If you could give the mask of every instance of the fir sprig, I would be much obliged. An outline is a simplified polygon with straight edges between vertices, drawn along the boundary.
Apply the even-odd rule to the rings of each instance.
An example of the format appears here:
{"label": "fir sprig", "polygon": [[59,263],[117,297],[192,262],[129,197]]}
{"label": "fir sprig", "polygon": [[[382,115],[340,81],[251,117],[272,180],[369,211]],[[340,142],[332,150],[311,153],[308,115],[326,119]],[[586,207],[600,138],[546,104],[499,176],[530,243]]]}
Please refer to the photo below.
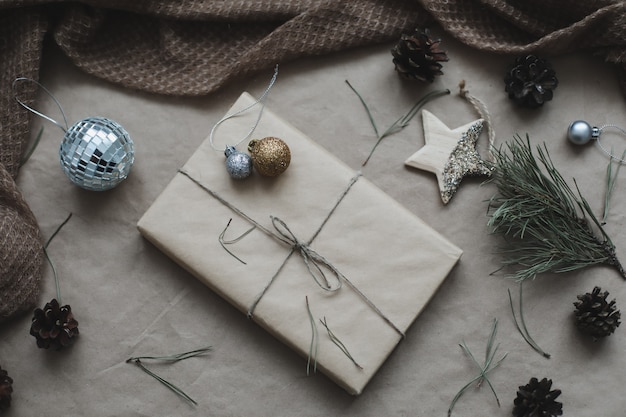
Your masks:
{"label": "fir sprig", "polygon": [[498,193],[490,201],[489,208],[491,215],[488,223],[494,234],[500,234],[509,239],[509,246],[503,249],[505,266],[520,266],[518,270],[510,276],[518,281],[535,278],[537,274],[548,272],[562,273],[577,270],[591,265],[604,264],[616,267],[625,279],[626,273],[617,258],[614,245],[575,183],[575,191],[568,185],[553,164],[546,146],[537,146],[537,159],[532,151],[528,135],[525,141],[518,136],[507,144],[508,152],[498,149],[494,150],[496,169],[490,181],[497,185]]}

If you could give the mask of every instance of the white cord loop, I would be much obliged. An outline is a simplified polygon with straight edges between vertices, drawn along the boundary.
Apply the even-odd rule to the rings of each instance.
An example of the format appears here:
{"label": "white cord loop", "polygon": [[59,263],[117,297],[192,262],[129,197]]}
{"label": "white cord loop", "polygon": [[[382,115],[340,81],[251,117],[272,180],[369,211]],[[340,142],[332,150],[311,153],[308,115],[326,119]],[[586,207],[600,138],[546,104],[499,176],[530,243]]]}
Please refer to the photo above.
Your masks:
{"label": "white cord loop", "polygon": [[606,124],[608,125],[604,125],[598,129],[599,132],[597,137],[595,138],[597,143],[598,147],[612,159],[620,163],[621,164],[626,162],[626,160],[624,157],[620,158],[616,156],[610,151],[604,147],[600,140],[601,135],[605,129],[612,128],[617,130],[626,135],[626,130],[616,125],[610,124]]}
{"label": "white cord loop", "polygon": [[[260,122],[265,106],[265,101],[277,78],[278,72],[278,64],[275,67],[274,73],[267,87],[263,93],[255,102],[244,108],[231,114],[227,114],[214,125],[210,132],[209,138],[209,142],[214,151],[223,152],[227,146],[231,146],[235,148],[242,143],[250,138]],[[258,104],[262,105],[255,123],[247,134],[234,145],[228,145],[223,148],[216,147],[214,143],[214,136],[217,129],[222,123],[247,111]]]}
{"label": "white cord loop", "polygon": [[[24,77],[19,77],[14,80],[12,84],[12,88],[14,92],[14,97],[18,104],[19,104],[26,109],[31,112],[51,122],[63,130],[64,134],[69,128],[65,113],[61,105],[54,95],[46,88],[38,82],[32,79]],[[27,81],[31,82],[35,84],[51,97],[61,112],[65,126],[64,126],[59,122],[29,106],[25,103],[19,99],[16,89],[16,85],[18,81]]]}

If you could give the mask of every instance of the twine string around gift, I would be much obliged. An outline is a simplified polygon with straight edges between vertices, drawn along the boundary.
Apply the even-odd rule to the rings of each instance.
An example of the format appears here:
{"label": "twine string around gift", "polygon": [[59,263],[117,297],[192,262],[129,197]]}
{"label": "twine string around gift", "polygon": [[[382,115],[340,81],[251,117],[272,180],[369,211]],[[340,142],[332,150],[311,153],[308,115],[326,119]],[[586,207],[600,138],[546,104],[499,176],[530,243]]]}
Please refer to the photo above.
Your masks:
{"label": "twine string around gift", "polygon": [[[65,134],[69,127],[65,113],[60,103],[54,95],[45,87],[37,81],[30,78],[24,77],[19,77],[14,80],[12,84],[12,88],[14,93],[14,97],[17,103],[27,110],[51,122],[55,125],[62,129]],[[54,119],[35,109],[24,102],[19,98],[17,90],[17,83],[23,81],[34,83],[37,87],[41,89],[52,99],[59,109],[63,117],[64,125]]]}
{"label": "twine string around gift", "polygon": [[[224,148],[231,146],[235,148],[242,143],[250,138],[256,129],[262,117],[265,106],[265,101],[277,79],[279,66],[276,64],[273,75],[268,85],[259,98],[249,105],[242,109],[226,115],[216,122],[212,128],[209,135],[209,143],[212,149],[219,152],[224,152]],[[245,136],[243,136],[240,140],[233,144],[228,144],[223,148],[218,148],[215,144],[215,133],[220,125],[230,119],[238,116],[246,112],[259,104],[261,105],[257,118],[255,122]]]}
{"label": "twine string around gift", "polygon": [[[267,235],[289,246],[290,250],[281,264],[249,307],[247,315],[251,320],[257,306],[281,272],[293,254],[297,252],[301,255],[309,273],[319,287],[326,291],[333,292],[338,291],[344,282],[352,290],[387,324],[403,338],[405,334],[368,297],[330,262],[310,247],[313,241],[317,237],[342,201],[363,174],[357,172],[339,197],[318,228],[307,242],[303,242],[292,233],[284,221],[271,215],[272,225],[277,230],[273,231],[256,221],[216,192],[200,182],[185,170],[179,169],[179,173],[186,177],[214,198]],[[330,271],[338,281],[334,286],[330,284],[323,269]]]}

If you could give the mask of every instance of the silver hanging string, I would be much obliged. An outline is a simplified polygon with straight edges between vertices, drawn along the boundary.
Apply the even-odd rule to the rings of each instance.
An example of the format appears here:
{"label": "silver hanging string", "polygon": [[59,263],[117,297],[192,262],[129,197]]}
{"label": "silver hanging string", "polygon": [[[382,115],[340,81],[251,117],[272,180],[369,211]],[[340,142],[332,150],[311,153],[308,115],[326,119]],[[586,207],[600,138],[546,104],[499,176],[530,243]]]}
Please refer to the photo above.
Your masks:
{"label": "silver hanging string", "polygon": [[597,137],[595,137],[598,147],[613,160],[617,161],[621,164],[626,162],[626,159],[622,157],[622,158],[616,156],[610,151],[603,146],[600,140],[601,135],[605,129],[612,128],[617,130],[626,135],[626,130],[616,125],[612,124],[604,125],[598,129],[598,133]]}
{"label": "silver hanging string", "polygon": [[[65,113],[61,105],[54,95],[50,91],[37,81],[30,78],[24,77],[19,77],[14,80],[12,84],[12,88],[14,93],[14,97],[18,104],[19,104],[27,110],[51,122],[63,130],[64,134],[69,127]],[[48,116],[29,106],[25,103],[18,97],[16,89],[16,85],[18,81],[27,81],[31,82],[35,84],[45,92],[55,103],[59,109],[62,115],[65,126],[64,126],[59,122]]]}
{"label": "silver hanging string", "polygon": [[235,148],[242,143],[250,138],[260,122],[265,106],[265,101],[277,78],[278,72],[278,65],[275,65],[274,73],[268,85],[262,95],[253,103],[242,109],[222,117],[211,129],[209,137],[209,142],[211,146],[215,151],[222,152],[225,150],[226,146],[223,148],[216,147],[214,143],[214,136],[217,129],[222,123],[249,110],[258,104],[261,104],[260,111],[254,124],[247,134],[234,145],[227,145]]}

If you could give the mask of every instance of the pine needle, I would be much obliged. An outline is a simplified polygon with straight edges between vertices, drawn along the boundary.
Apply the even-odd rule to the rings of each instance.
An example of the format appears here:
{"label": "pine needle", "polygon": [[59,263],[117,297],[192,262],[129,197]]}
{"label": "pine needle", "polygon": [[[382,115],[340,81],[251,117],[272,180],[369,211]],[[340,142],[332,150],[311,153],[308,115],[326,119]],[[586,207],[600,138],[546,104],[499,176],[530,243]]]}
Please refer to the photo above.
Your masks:
{"label": "pine needle", "polygon": [[[611,197],[615,186],[618,173],[620,168],[622,164],[618,161],[617,167],[614,174],[613,171],[613,165],[614,159],[612,152],[611,152],[608,165],[607,166],[606,174],[607,182],[605,194],[605,201],[602,220],[603,226],[606,222],[608,217]],[[623,161],[626,156],[626,149],[621,156],[621,161]]]}
{"label": "pine needle", "polygon": [[129,359],[127,362],[131,362],[138,366],[140,369],[161,383],[169,389],[186,400],[190,402],[194,405],[199,404],[181,389],[172,383],[163,378],[157,374],[153,372],[143,365],[140,359],[135,359],[131,361]]}
{"label": "pine needle", "polygon": [[307,362],[307,369],[306,373],[308,377],[311,372],[311,362],[313,362],[312,373],[316,373],[317,369],[317,362],[318,340],[319,340],[318,335],[317,327],[311,311],[308,299],[308,296],[305,296],[306,305],[311,327],[312,334]]}
{"label": "pine needle", "polygon": [[352,361],[354,365],[360,369],[364,368],[359,364],[356,361],[350,353],[345,345],[341,341],[330,329],[327,323],[326,317],[324,317],[322,321],[320,318],[320,321],[327,331],[329,337],[334,344]]}
{"label": "pine needle", "polygon": [[47,249],[50,244],[54,238],[71,218],[73,213],[69,213],[66,219],[62,222],[48,239],[43,247],[43,252],[52,270],[56,289],[57,301],[62,305],[60,286],[58,275],[56,268],[50,257]]}
{"label": "pine needle", "polygon": [[344,80],[352,91],[356,94],[364,108],[377,138],[377,141],[371,150],[368,156],[361,166],[365,166],[378,146],[384,138],[400,131],[409,125],[410,121],[424,105],[432,99],[436,98],[443,95],[450,94],[449,89],[433,91],[425,95],[417,101],[407,113],[401,116],[381,134],[378,129],[376,122],[366,102],[359,92],[352,86],[348,80]]}
{"label": "pine needle", "polygon": [[459,345],[463,350],[472,360],[475,365],[480,369],[480,373],[460,389],[452,400],[448,410],[448,416],[451,416],[453,408],[465,392],[476,382],[478,388],[485,381],[494,395],[499,408],[500,406],[500,401],[491,382],[487,376],[488,373],[499,366],[504,360],[509,355],[505,353],[502,358],[494,363],[493,361],[499,347],[498,343],[494,348],[496,333],[497,335],[497,319],[493,320],[492,330],[487,345],[485,355],[485,361],[483,365],[478,362],[464,341]]}
{"label": "pine needle", "polygon": [[226,232],[232,221],[232,218],[230,218],[226,226],[219,236],[218,235],[218,240],[223,249],[230,255],[241,263],[247,266],[247,263],[237,256],[231,251],[225,245],[233,244],[238,242],[254,230],[257,227],[255,226],[252,227],[239,236],[235,238],[230,240],[226,240],[225,237]]}
{"label": "pine needle", "polygon": [[169,362],[176,362],[201,355],[206,353],[212,350],[211,346],[205,347],[190,351],[177,354],[162,356],[143,356],[131,357],[126,361],[143,360],[151,360]]}
{"label": "pine needle", "polygon": [[522,291],[522,287],[523,283],[519,281],[519,322],[515,310],[512,297],[510,290],[508,290],[508,293],[510,304],[515,326],[520,333],[524,339],[535,351],[539,353],[544,357],[549,359],[552,356],[539,347],[539,346],[530,335],[526,325],[523,312]]}
{"label": "pine needle", "polygon": [[198,356],[210,351],[212,348],[209,346],[198,349],[173,355],[161,356],[142,356],[132,357],[126,360],[127,363],[133,363],[139,367],[143,371],[155,379],[181,397],[195,405],[198,403],[194,400],[180,388],[147,368],[143,363],[142,360],[151,360],[168,362],[173,363],[193,357]]}
{"label": "pine needle", "polygon": [[587,202],[581,194],[575,181],[575,189],[570,188],[552,162],[546,146],[538,146],[536,159],[527,136],[525,141],[518,136],[511,142],[507,143],[508,153],[501,150],[494,150],[496,170],[489,181],[497,184],[498,194],[489,201],[490,218],[488,223],[494,234],[501,234],[507,239],[508,245],[502,252],[505,258],[503,262],[504,266],[516,266],[520,268],[510,276],[518,281],[535,278],[538,274],[548,272],[560,273],[573,271],[592,265],[604,264],[616,267],[625,279],[626,274],[615,254],[615,247]]}

